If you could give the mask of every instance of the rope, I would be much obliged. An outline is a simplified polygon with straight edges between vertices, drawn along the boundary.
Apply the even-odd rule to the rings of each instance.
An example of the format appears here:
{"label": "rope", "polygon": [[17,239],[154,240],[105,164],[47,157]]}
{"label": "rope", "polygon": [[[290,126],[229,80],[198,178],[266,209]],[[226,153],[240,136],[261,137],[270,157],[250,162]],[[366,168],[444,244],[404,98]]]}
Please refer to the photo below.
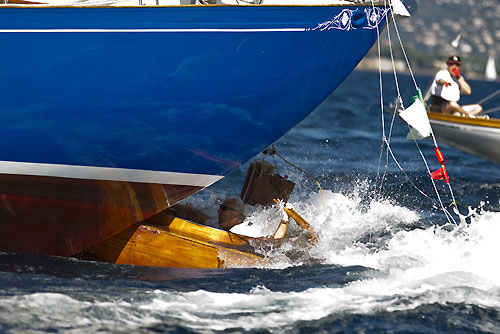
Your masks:
{"label": "rope", "polygon": [[[380,96],[381,116],[382,136],[381,153],[380,151],[379,161],[377,169],[376,180],[377,185],[380,171],[380,165],[383,151],[384,143],[386,139],[385,132],[385,125],[383,111],[384,102],[383,101],[383,89],[381,65],[381,57],[380,36],[379,25],[376,25],[377,37],[377,47],[379,67],[379,78]],[[374,0],[371,0],[372,10],[375,10]],[[385,171],[384,176],[380,179],[382,184],[385,176]],[[386,171],[388,166],[386,165]]]}
{"label": "rope", "polygon": [[[444,208],[438,191],[432,178],[431,173],[426,160],[415,138],[413,138],[416,145],[427,168],[428,173],[433,184],[436,194],[438,197],[441,206],[446,215],[447,211]],[[420,90],[417,84],[409,64],[403,44],[398,33],[398,37],[400,45],[406,60],[409,67],[410,73],[416,88],[420,95]],[[459,212],[451,185],[450,183],[447,183],[449,188],[452,199],[452,203],[455,207],[456,211]],[[431,136],[435,147],[438,148],[437,141],[434,134],[431,129]],[[397,28],[396,19],[393,12],[392,13],[394,27],[398,32]],[[394,68],[394,62],[393,65]],[[392,48],[391,51],[392,53]]]}
{"label": "rope", "polygon": [[[396,20],[396,18],[393,11],[391,11],[391,12],[393,23],[397,37],[403,53],[407,66],[416,89],[418,90],[419,89],[409,61],[400,36],[399,31],[397,27]],[[392,48],[391,50],[391,58],[392,56]],[[393,62],[393,66],[394,68],[394,64]]]}
{"label": "rope", "polygon": [[[392,131],[393,127],[398,104],[396,104],[394,108],[393,115],[391,120],[389,136],[388,140],[384,135],[383,140],[388,143],[386,144],[388,145],[388,149],[386,152],[386,164],[384,174],[381,180],[381,182],[379,190],[379,194],[381,194],[382,189],[384,180],[387,173],[389,161],[389,157],[390,141],[392,135]],[[402,105],[402,101],[401,97],[398,98],[398,102]]]}
{"label": "rope", "polygon": [[[445,208],[440,196],[435,182],[433,178],[431,176],[430,179],[437,197],[438,199],[439,204],[441,208],[448,220],[449,223],[450,221],[450,217],[454,224],[456,222],[455,221]],[[417,140],[412,136],[415,144],[424,162],[428,174],[431,175],[431,172],[428,164],[423,153],[418,144]],[[455,200],[453,196],[453,192],[452,191],[453,203],[455,203]],[[449,184],[448,184],[450,188],[451,191],[451,188]]]}
{"label": "rope", "polygon": [[[436,187],[426,160],[415,138],[413,138],[414,142],[417,147],[426,166],[429,175],[435,190],[436,194],[437,195],[441,206],[446,215],[447,213],[447,209],[446,211],[439,195],[439,193]],[[452,200],[452,204],[455,206],[456,212],[459,212],[451,185],[451,184],[447,182],[448,187],[450,191],[450,193]],[[431,128],[431,135],[435,148],[438,148],[437,140],[436,139],[434,133]],[[415,80],[413,73],[411,71],[410,67],[410,73],[415,85],[415,87],[420,94],[420,90]],[[404,54],[406,55],[403,44],[400,38],[399,39],[400,45],[402,49]],[[397,26],[395,17],[393,12],[393,23],[397,31]],[[451,219],[455,222],[451,216],[450,214]],[[407,65],[409,66],[409,61]]]}
{"label": "rope", "polygon": [[481,113],[486,114],[498,111],[500,110],[500,107],[496,107],[498,108],[494,108],[486,110]]}
{"label": "rope", "polygon": [[483,104],[488,101],[490,100],[499,94],[500,94],[500,89],[495,92],[484,98],[478,102],[476,103],[479,104]]}
{"label": "rope", "polygon": [[[436,201],[415,185],[415,184],[409,177],[397,160],[390,145],[390,141],[396,113],[399,103],[404,111],[405,110],[400,92],[398,79],[396,71],[389,26],[388,25],[387,31],[389,42],[389,47],[394,77],[397,93],[398,102],[395,107],[389,130],[389,137],[385,137],[385,124],[383,114],[384,110],[383,105],[383,89],[382,84],[381,65],[380,36],[380,32],[377,26],[379,67],[379,75],[381,106],[382,131],[382,138],[381,153],[379,157],[379,166],[377,172],[377,179],[378,181],[381,159],[385,143],[386,146],[386,169],[381,179],[380,190],[381,192],[386,175],[388,166],[388,156],[390,154],[395,163],[412,185],[419,192],[424,196],[434,202]],[[452,220],[456,225],[455,221],[444,205],[436,185],[433,179],[426,159],[415,138],[413,139],[423,160],[435,191],[439,204],[447,219],[450,224]],[[416,90],[421,94],[413,73],[397,27],[395,15],[391,10],[393,24],[398,38],[398,40]],[[459,213],[450,183],[448,185],[452,199],[452,205],[454,205],[457,212]],[[434,134],[431,132],[432,137],[435,147],[438,147]],[[387,10],[386,12],[386,20],[388,23]],[[373,0],[372,1],[372,7],[374,7]],[[384,1],[384,5],[386,6],[386,1]]]}
{"label": "rope", "polygon": [[299,167],[290,162],[281,156],[279,153],[275,152],[275,154],[285,162],[292,166],[293,167],[299,170],[310,177],[311,179],[315,181],[315,182],[319,188],[322,196],[323,201],[324,203],[324,196],[322,188],[320,184],[313,175],[310,174],[310,173]]}
{"label": "rope", "polygon": [[[397,107],[397,103],[396,105],[393,114],[389,131],[389,139],[386,138],[385,132],[384,109],[382,80],[381,65],[381,57],[380,38],[377,38],[378,53],[379,61],[379,82],[380,86],[381,108],[381,118],[383,131],[382,136],[382,140],[381,151],[379,159],[379,168],[383,151],[383,146],[385,142],[389,149],[390,145],[390,139],[392,135],[392,130],[396,113]],[[380,180],[379,194],[381,194],[386,175],[387,175],[389,160],[389,151],[386,151],[386,156],[385,167],[384,172]],[[393,65],[393,71],[395,76],[396,86],[398,94],[398,102],[402,104],[402,100],[400,94],[399,87],[395,70],[395,66]],[[388,33],[389,42],[392,64],[394,63],[392,48],[392,44],[390,41],[390,31],[388,27],[387,31]],[[376,186],[378,183],[379,169],[377,171]],[[377,36],[380,37],[380,32],[377,25]],[[388,9],[386,3],[384,0],[384,9]],[[385,11],[386,18],[386,22],[388,22],[387,11]],[[373,6],[373,0],[372,2],[372,8]]]}
{"label": "rope", "polygon": [[[402,171],[406,178],[416,190],[433,203],[434,205],[439,204],[439,205],[443,211],[449,223],[454,222],[456,225],[455,221],[451,215],[448,211],[444,206],[442,202],[436,187],[435,182],[431,179],[434,187],[436,191],[438,199],[437,204],[436,200],[432,198],[428,195],[415,184],[407,174],[400,164],[397,160],[391,148],[389,146],[388,149],[389,153],[390,151],[391,156],[400,170]],[[428,165],[426,163],[427,170],[429,171]],[[422,153],[420,150],[420,154],[422,155]]]}
{"label": "rope", "polygon": [[[393,73],[397,92],[397,96],[398,102],[404,109],[403,101],[401,97],[401,92],[400,94],[398,79],[394,63],[394,59],[393,54],[391,36],[389,27],[388,25],[387,31],[391,60],[393,67]],[[389,131],[389,136],[387,140],[384,133],[384,138],[387,142],[387,145],[390,146],[390,141],[392,136],[392,132],[395,118],[397,109],[397,103],[393,112],[390,126]],[[387,150],[386,155],[386,162],[384,174],[381,180],[380,193],[381,193],[383,185],[388,168],[389,157],[389,153]],[[387,15],[387,10],[385,12],[386,18],[386,22],[390,21]],[[387,9],[386,4],[384,0],[384,9]],[[382,119],[383,117],[383,109],[382,111]],[[380,56],[380,50],[379,52],[379,58]]]}
{"label": "rope", "polygon": [[273,160],[278,174],[280,174],[278,165],[276,160],[273,154],[272,156]]}

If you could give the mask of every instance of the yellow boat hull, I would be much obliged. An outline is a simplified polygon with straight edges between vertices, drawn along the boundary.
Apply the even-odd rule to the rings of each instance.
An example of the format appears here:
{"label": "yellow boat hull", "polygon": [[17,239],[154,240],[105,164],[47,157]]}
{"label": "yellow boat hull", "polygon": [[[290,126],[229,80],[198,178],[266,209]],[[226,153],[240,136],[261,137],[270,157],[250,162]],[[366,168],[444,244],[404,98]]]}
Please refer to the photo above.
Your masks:
{"label": "yellow boat hull", "polygon": [[104,261],[119,264],[166,267],[201,268],[250,267],[258,266],[267,263],[267,259],[254,253],[247,237],[243,237],[233,233],[197,224],[161,213],[144,223],[138,224],[94,246],[83,253],[82,258]]}

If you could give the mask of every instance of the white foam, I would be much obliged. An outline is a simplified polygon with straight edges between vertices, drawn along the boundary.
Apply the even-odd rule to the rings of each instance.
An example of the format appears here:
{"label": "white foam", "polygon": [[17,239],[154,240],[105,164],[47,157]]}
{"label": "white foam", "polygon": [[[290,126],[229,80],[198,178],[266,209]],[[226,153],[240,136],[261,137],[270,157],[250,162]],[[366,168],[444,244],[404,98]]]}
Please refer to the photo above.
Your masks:
{"label": "white foam", "polygon": [[[298,292],[281,292],[271,291],[263,286],[257,286],[247,293],[215,293],[202,290],[184,293],[156,292],[156,297],[147,308],[155,316],[168,312],[170,316],[183,320],[183,326],[195,329],[218,330],[241,328],[248,330],[263,328],[272,329],[277,327],[281,330],[298,322],[316,320],[332,314],[341,313],[352,313],[361,314],[384,310],[390,311],[412,309],[422,304],[437,303],[471,303],[488,307],[500,308],[499,291],[477,277],[466,273],[454,272],[421,280],[416,284],[416,280],[403,284],[390,276],[359,281],[342,288],[314,288]],[[477,281],[480,287],[467,287],[469,281]]]}
{"label": "white foam", "polygon": [[86,328],[111,324],[118,325],[134,326],[137,324],[148,324],[157,322],[157,318],[151,318],[146,315],[137,312],[137,306],[125,300],[118,300],[113,302],[107,301],[82,301],[71,297],[62,293],[35,293],[33,294],[21,295],[9,297],[4,297],[0,302],[0,307],[5,310],[9,310],[9,312],[0,312],[0,319],[1,323],[21,324],[42,330],[49,323],[51,327],[68,328]]}
{"label": "white foam", "polygon": [[[352,266],[359,265],[375,269],[376,273],[366,272],[367,278],[358,280],[342,287],[319,287],[297,292],[281,292],[271,291],[264,286],[256,286],[247,293],[219,293],[200,291],[183,293],[154,291],[154,299],[140,307],[148,311],[151,318],[160,318],[163,311],[182,321],[183,325],[194,329],[219,330],[230,328],[241,328],[248,330],[263,328],[283,330],[301,320],[309,321],[337,313],[369,313],[381,310],[391,311],[413,309],[421,305],[436,303],[462,303],[500,309],[500,269],[495,258],[500,252],[500,212],[486,212],[482,207],[469,209],[468,224],[446,225],[445,217],[437,218],[433,225],[427,221],[425,225],[418,212],[396,204],[388,199],[371,199],[366,194],[367,185],[360,185],[358,189],[343,193],[326,190],[322,193],[310,193],[305,196],[293,196],[291,202],[295,208],[319,233],[318,243],[305,248],[305,257],[300,258],[299,264],[307,263],[308,259],[331,265]],[[259,208],[250,208],[249,223],[241,227],[248,235],[261,236],[273,233],[279,222],[279,215],[276,208]],[[269,268],[282,268],[298,264],[284,259],[283,255],[290,251],[297,236],[301,234],[300,228],[292,223],[291,230],[292,241],[268,251],[267,255],[275,261]]]}
{"label": "white foam", "polygon": [[[272,291],[261,285],[240,293],[227,293],[203,291],[182,292],[156,290],[144,293],[138,301],[122,296],[115,301],[80,301],[62,294],[44,293],[3,298],[0,307],[7,311],[0,314],[16,314],[18,322],[29,323],[35,319],[59,327],[84,328],[121,327],[133,328],[165,323],[180,324],[185,328],[204,331],[234,329],[252,330],[261,328],[284,331],[298,322],[316,320],[334,314],[367,314],[379,311],[411,310],[421,305],[432,304],[462,303],[500,310],[500,269],[495,258],[500,252],[500,213],[477,211],[468,225],[438,227],[434,226],[415,228],[420,219],[418,213],[385,200],[373,200],[364,204],[354,192],[349,196],[325,190],[325,195],[315,194],[303,202],[294,202],[294,206],[316,228],[321,231],[319,243],[309,249],[309,256],[322,259],[324,264],[361,265],[375,269],[375,273],[367,272],[365,278],[340,287],[324,286],[293,292]],[[276,213],[270,208],[253,214],[271,217]],[[384,240],[379,244],[375,236],[385,232]]]}

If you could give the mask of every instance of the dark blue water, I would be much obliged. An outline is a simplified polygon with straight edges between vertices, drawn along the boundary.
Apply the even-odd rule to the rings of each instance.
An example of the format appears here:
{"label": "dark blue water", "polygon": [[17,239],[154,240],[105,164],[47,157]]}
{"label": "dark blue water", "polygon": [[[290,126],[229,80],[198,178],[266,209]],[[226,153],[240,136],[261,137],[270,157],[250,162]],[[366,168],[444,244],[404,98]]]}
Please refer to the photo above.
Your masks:
{"label": "dark blue water", "polygon": [[[293,243],[287,243],[268,254],[275,261],[265,268],[237,268],[217,270],[158,268],[115,265],[52,257],[0,253],[0,333],[15,333],[339,333],[500,333],[500,167],[441,144],[461,218],[452,211],[450,192],[444,183],[436,183],[442,202],[458,225],[450,224],[440,205],[417,147],[405,139],[408,128],[399,120],[395,121],[391,137],[391,147],[404,172],[384,153],[379,164],[382,133],[378,73],[354,72],[320,107],[276,144],[277,151],[289,161],[307,171],[320,183],[322,191],[310,177],[278,158],[281,174],[286,174],[297,184],[290,202],[319,232],[319,243],[298,249]],[[247,166],[186,201],[214,214],[214,199],[239,195]],[[240,228],[251,234],[264,235],[274,231],[280,217],[274,208],[251,208],[248,223]],[[500,83],[472,81],[473,95],[462,102],[475,102],[500,88]],[[431,140],[423,140],[419,145],[432,169],[438,169]],[[384,105],[388,106],[396,96],[391,75],[384,75]],[[416,93],[411,78],[399,77],[402,97],[407,101]],[[384,113],[386,137],[390,127],[391,113]],[[418,84],[425,90],[430,77],[417,77]],[[291,225],[290,235],[299,237],[302,232],[297,226]]]}

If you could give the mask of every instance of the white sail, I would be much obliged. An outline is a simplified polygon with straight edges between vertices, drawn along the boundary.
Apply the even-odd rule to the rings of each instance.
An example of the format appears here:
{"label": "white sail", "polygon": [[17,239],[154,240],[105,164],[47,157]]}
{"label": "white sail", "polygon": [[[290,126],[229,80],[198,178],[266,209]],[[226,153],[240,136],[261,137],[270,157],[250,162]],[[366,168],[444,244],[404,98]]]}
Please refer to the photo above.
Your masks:
{"label": "white sail", "polygon": [[495,60],[493,56],[491,55],[490,55],[486,65],[485,76],[486,80],[490,80],[492,81],[496,80],[497,76],[497,73],[495,64]]}

